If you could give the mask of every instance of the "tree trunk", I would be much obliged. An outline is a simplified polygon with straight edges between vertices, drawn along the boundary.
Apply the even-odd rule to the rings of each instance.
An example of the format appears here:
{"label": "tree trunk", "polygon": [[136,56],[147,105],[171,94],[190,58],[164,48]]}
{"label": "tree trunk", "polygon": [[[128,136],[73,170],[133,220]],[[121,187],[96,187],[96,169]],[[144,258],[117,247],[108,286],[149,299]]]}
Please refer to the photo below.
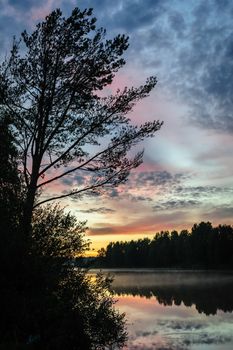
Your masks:
{"label": "tree trunk", "polygon": [[36,191],[36,186],[31,186],[31,183],[27,194],[27,195],[24,207],[22,224],[22,228],[24,233],[24,236],[27,241],[30,236],[31,226],[32,220],[32,216],[34,203]]}
{"label": "tree trunk", "polygon": [[39,168],[40,161],[38,159],[34,159],[33,162],[32,172],[30,184],[29,184],[25,202],[24,207],[23,217],[22,224],[22,230],[24,234],[24,238],[27,242],[29,238],[30,240],[31,227],[33,210],[35,198],[37,187]]}

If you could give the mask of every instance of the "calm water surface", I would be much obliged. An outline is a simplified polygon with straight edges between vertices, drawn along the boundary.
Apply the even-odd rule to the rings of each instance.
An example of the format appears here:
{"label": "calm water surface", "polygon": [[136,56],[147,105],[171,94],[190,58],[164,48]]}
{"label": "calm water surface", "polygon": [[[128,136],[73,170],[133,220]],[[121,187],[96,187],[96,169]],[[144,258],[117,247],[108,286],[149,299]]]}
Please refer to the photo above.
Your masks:
{"label": "calm water surface", "polygon": [[226,350],[233,350],[233,272],[173,271],[133,270],[103,270],[103,272],[111,272],[115,277],[112,287],[118,300],[116,307],[122,312],[126,313],[129,340],[126,349],[133,350]]}

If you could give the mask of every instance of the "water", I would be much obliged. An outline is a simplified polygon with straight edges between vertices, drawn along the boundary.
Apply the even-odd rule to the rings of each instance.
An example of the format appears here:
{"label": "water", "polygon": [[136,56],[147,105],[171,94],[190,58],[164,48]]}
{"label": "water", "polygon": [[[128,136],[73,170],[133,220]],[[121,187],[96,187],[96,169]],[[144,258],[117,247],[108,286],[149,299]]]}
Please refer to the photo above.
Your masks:
{"label": "water", "polygon": [[109,270],[115,277],[112,287],[117,300],[116,306],[121,312],[125,312],[129,337],[127,345],[124,349],[131,350],[227,350],[233,350],[233,272],[173,271],[133,270]]}

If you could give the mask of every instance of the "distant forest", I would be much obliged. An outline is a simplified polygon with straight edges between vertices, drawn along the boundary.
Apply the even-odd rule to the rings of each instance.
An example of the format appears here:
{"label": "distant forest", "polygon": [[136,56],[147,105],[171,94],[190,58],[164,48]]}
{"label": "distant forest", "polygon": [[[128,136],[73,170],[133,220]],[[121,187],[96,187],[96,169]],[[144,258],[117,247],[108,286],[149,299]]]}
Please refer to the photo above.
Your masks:
{"label": "distant forest", "polygon": [[229,225],[220,225],[214,228],[210,222],[202,222],[199,224],[194,224],[190,232],[187,230],[183,230],[179,233],[176,231],[162,231],[156,234],[153,239],[146,238],[137,240],[132,240],[128,242],[119,241],[109,243],[105,250],[103,247],[99,252],[97,264],[103,267],[142,267],[165,268],[170,268],[174,267],[181,268],[233,268],[233,227]]}

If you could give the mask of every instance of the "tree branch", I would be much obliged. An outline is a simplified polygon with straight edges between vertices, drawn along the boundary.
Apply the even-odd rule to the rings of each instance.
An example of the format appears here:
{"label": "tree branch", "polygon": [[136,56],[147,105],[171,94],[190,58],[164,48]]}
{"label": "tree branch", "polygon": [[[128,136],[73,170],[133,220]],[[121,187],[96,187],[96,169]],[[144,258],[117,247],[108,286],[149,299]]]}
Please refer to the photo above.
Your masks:
{"label": "tree branch", "polygon": [[116,113],[117,113],[118,108],[121,112],[122,106],[123,106],[129,103],[132,98],[131,99],[124,101],[123,105],[119,106],[116,110],[114,110],[105,118],[100,122],[97,124],[95,124],[80,137],[61,155],[50,164],[42,170],[39,174],[39,176],[40,176],[57,163],[67,155],[72,149],[88,135],[92,133],[95,129],[104,123]]}
{"label": "tree branch", "polygon": [[50,201],[60,199],[67,197],[85,192],[91,190],[93,190],[100,187],[105,185],[108,183],[119,174],[122,172],[129,170],[130,170],[130,167],[126,169],[121,169],[117,172],[103,181],[95,185],[92,185],[79,190],[75,191],[69,193],[54,197],[49,198],[42,201],[34,205],[33,209],[34,209],[40,205],[41,205]]}
{"label": "tree branch", "polygon": [[15,114],[17,116],[18,116],[21,121],[30,132],[33,133],[33,132],[30,127],[29,127],[25,121],[20,115],[21,114],[19,114],[10,106],[6,100],[4,102],[7,108],[9,108],[11,112]]}
{"label": "tree branch", "polygon": [[[104,153],[108,152],[117,147],[125,144],[125,140],[122,138],[120,142],[112,144],[112,146],[105,149],[104,150],[97,153],[92,157],[85,162],[80,165],[61,174],[41,183],[38,186],[37,184],[37,188],[39,188],[50,183],[59,179],[73,172],[83,168],[84,167],[99,156],[104,154]],[[136,133],[134,137],[131,138],[131,142],[139,137],[140,137],[140,129],[139,132]]]}
{"label": "tree branch", "polygon": [[[56,134],[59,129],[62,125],[68,112],[73,99],[75,94],[75,93],[74,89],[73,91],[70,98],[69,102],[66,108],[61,117],[59,122],[51,133],[49,137],[46,142],[46,143],[43,148],[43,155],[44,153],[48,147],[53,138]],[[42,174],[41,172],[40,176]]]}

